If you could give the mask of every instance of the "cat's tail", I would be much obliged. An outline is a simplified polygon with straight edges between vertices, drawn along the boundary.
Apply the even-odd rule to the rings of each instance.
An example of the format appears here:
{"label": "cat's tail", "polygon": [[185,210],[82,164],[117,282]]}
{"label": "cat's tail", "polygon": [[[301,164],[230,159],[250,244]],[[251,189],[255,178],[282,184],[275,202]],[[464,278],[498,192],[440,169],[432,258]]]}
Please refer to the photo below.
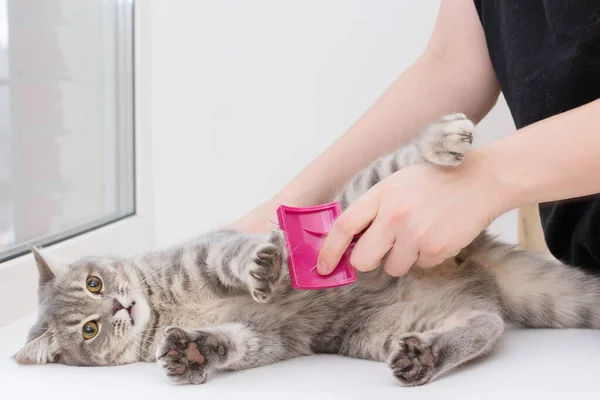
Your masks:
{"label": "cat's tail", "polygon": [[472,257],[495,277],[505,320],[520,326],[539,328],[575,328],[600,329],[600,276],[591,274],[573,266],[565,265],[549,255],[518,249],[514,246],[496,241],[486,234],[482,234],[466,250],[465,256]]}

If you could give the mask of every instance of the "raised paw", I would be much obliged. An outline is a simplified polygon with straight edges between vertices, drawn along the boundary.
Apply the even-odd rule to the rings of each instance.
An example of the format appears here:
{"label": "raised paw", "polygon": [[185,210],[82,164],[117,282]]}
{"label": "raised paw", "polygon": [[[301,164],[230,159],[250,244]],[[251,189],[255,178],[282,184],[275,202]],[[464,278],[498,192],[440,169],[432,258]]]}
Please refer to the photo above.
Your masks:
{"label": "raised paw", "polygon": [[272,230],[268,235],[265,242],[257,246],[253,253],[251,264],[248,269],[250,292],[252,296],[257,302],[266,303],[270,301],[285,275],[282,271],[287,265],[286,257],[285,240],[282,232],[278,230]]}
{"label": "raised paw", "polygon": [[467,118],[465,114],[461,113],[455,113],[453,114],[449,114],[445,115],[440,118],[440,122],[447,122],[461,120],[467,120]]}
{"label": "raised paw", "polygon": [[434,374],[437,368],[436,357],[431,347],[424,338],[418,338],[415,336],[407,336],[399,341],[397,350],[392,353],[388,361],[388,365],[403,386],[415,386],[422,385],[430,381]]}
{"label": "raised paw", "polygon": [[460,164],[472,145],[473,141],[473,132],[475,128],[474,124],[463,114],[450,114],[442,117],[438,123],[431,125],[425,129],[421,137],[420,146],[424,156],[428,161],[439,165],[454,166]]}
{"label": "raised paw", "polygon": [[164,330],[165,336],[162,345],[157,348],[157,361],[164,369],[167,375],[173,382],[181,384],[201,384],[206,381],[210,368],[215,367],[227,357],[228,343],[216,334],[200,331],[187,331],[177,327],[170,327]]}

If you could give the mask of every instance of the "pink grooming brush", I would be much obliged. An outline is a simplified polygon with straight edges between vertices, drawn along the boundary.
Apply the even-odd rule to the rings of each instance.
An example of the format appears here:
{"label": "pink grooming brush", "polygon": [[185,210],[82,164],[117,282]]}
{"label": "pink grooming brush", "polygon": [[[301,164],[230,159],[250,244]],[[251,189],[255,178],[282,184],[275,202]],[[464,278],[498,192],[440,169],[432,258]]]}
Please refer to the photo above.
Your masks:
{"label": "pink grooming brush", "polygon": [[289,255],[288,264],[292,287],[298,289],[314,290],[337,287],[350,284],[356,281],[356,273],[349,263],[349,256],[358,235],[354,239],[338,265],[330,275],[323,276],[318,273],[316,267],[317,258],[326,236],[333,225],[333,223],[341,213],[341,207],[339,203],[335,202],[318,206],[303,208],[280,206],[277,211],[279,225],[285,234]]}

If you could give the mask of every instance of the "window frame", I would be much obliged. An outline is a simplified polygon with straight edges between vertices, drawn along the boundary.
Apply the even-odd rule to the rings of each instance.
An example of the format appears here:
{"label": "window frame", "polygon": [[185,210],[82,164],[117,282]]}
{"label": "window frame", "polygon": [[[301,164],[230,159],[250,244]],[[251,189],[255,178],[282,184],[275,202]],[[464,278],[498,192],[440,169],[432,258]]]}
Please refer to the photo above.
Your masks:
{"label": "window frame", "polygon": [[[151,99],[152,70],[150,64],[151,58],[151,45],[148,39],[151,35],[150,22],[150,5],[144,1],[124,0],[132,7],[126,7],[129,16],[121,16],[133,22],[132,60],[133,84],[130,113],[134,136],[134,213],[117,220],[57,242],[42,248],[42,253],[59,262],[64,262],[91,254],[135,254],[149,249],[154,243],[153,183],[151,166],[152,162]],[[11,259],[0,264],[0,305],[0,327],[36,311],[38,279],[36,266],[30,251],[29,253]]]}

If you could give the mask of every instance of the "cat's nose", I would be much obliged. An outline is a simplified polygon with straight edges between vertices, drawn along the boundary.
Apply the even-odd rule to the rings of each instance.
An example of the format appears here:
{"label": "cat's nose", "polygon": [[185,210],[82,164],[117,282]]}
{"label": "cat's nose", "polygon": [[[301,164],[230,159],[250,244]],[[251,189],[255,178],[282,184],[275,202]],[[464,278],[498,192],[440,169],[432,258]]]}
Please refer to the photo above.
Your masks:
{"label": "cat's nose", "polygon": [[120,310],[125,308],[118,300],[114,299],[113,304],[113,315]]}

